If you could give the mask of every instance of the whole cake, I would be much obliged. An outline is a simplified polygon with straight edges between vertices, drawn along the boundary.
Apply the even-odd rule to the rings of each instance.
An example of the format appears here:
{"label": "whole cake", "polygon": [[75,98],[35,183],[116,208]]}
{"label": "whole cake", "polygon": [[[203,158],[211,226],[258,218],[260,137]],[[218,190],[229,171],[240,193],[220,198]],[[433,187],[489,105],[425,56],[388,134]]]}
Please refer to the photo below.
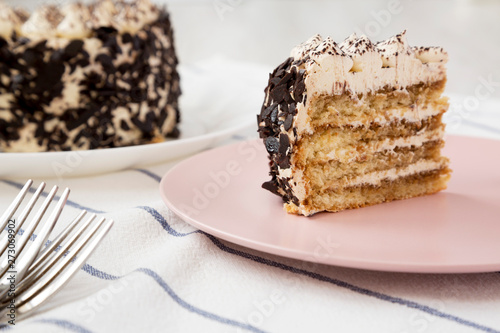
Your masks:
{"label": "whole cake", "polygon": [[440,119],[448,107],[448,98],[441,96],[445,86],[447,54],[441,47],[409,47],[404,32],[374,45],[366,36],[351,35],[339,45],[328,37],[324,40],[319,34],[293,49],[290,57],[275,69],[270,76],[262,109],[258,119],[259,131],[269,154],[271,180],[263,184],[264,188],[282,197],[285,211],[308,216],[321,211],[333,212],[434,193],[446,188],[450,175],[447,158],[442,156],[444,125]]}
{"label": "whole cake", "polygon": [[91,4],[71,3],[61,7],[45,6],[38,9],[30,15],[22,10],[9,7],[0,1],[0,151],[9,152],[34,151],[63,151],[125,146],[164,141],[168,137],[176,137],[180,134],[177,125],[180,119],[178,105],[178,98],[180,94],[179,77],[176,67],[178,62],[174,48],[172,27],[166,9],[158,7],[145,0],[131,2],[103,0]]}

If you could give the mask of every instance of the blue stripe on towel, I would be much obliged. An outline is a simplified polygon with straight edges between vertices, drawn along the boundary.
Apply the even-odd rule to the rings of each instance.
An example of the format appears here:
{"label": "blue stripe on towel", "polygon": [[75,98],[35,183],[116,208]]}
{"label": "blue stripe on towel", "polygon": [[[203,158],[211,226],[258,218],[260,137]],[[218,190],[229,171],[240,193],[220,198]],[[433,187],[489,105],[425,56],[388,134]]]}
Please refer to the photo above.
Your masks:
{"label": "blue stripe on towel", "polygon": [[82,266],[82,270],[95,277],[106,280],[116,280],[121,278],[121,277],[109,274],[99,270],[90,265],[86,263]]}
{"label": "blue stripe on towel", "polygon": [[[141,272],[153,278],[158,285],[162,287],[165,292],[178,304],[189,311],[215,321],[225,324],[245,329],[252,332],[263,333],[263,331],[251,325],[243,323],[214,314],[194,306],[185,301],[176,294],[173,290],[157,273],[150,269],[146,268],[139,268],[133,271]],[[114,276],[99,270],[87,264],[85,264],[83,268],[84,271],[95,277],[106,280],[114,280],[122,278],[124,276]]]}
{"label": "blue stripe on towel", "polygon": [[[43,318],[45,319],[38,319],[31,321],[27,322],[30,323],[39,323],[50,324],[58,326],[62,328],[66,331],[68,330],[79,333],[91,333],[93,332],[83,327],[73,323],[67,320],[47,318]],[[15,326],[4,324],[0,326],[0,331],[5,331],[9,330]]]}
{"label": "blue stripe on towel", "polygon": [[[70,200],[67,200],[66,205],[67,205],[80,210],[85,210],[91,213],[102,214],[106,212],[99,210],[83,206]],[[6,180],[0,180],[3,182],[11,186],[18,188],[19,190],[23,188],[24,184],[20,184],[12,181]],[[42,197],[47,197],[48,193],[47,194],[44,190],[41,194]],[[32,187],[29,191],[31,192],[29,193],[35,193],[36,189]],[[60,197],[56,195],[54,200],[59,200]]]}
{"label": "blue stripe on towel", "polygon": [[148,170],[144,169],[136,168],[137,169],[132,169],[134,170],[142,173],[153,179],[158,182],[162,181],[161,180],[161,177],[153,173]]}
{"label": "blue stripe on towel", "polygon": [[193,306],[180,298],[165,282],[158,274],[153,271],[149,269],[144,268],[140,268],[137,270],[146,274],[154,279],[169,295],[173,300],[186,309],[192,312],[212,320],[229,325],[237,327],[253,332],[263,333],[263,331],[251,325],[243,323],[233,320],[222,317]]}
{"label": "blue stripe on towel", "polygon": [[[340,280],[332,278],[316,273],[286,265],[278,262],[254,255],[228,247],[215,237],[202,231],[199,232],[210,239],[220,250],[266,265],[308,277],[335,285],[339,287],[348,289],[359,294],[376,298],[380,300],[387,301],[392,303],[401,305],[427,313],[431,315],[452,321],[481,331],[495,333],[500,333],[499,331],[456,316],[445,313],[434,308],[401,298],[388,295],[356,286]],[[181,237],[189,235],[187,234],[181,234],[174,230],[162,216],[154,209],[150,207],[137,207],[144,209],[154,217],[168,233],[176,237]]]}
{"label": "blue stripe on towel", "polygon": [[187,236],[194,233],[204,233],[200,230],[196,230],[186,233],[181,233],[173,229],[169,224],[163,217],[159,212],[152,208],[147,206],[139,206],[135,208],[139,208],[144,210],[153,216],[156,221],[160,223],[164,230],[165,230],[170,234],[176,237],[182,237]]}
{"label": "blue stripe on towel", "polygon": [[73,323],[66,320],[48,318],[45,318],[41,319],[35,320],[32,322],[37,322],[56,325],[67,330],[68,330],[79,333],[92,333],[91,331],[83,327]]}

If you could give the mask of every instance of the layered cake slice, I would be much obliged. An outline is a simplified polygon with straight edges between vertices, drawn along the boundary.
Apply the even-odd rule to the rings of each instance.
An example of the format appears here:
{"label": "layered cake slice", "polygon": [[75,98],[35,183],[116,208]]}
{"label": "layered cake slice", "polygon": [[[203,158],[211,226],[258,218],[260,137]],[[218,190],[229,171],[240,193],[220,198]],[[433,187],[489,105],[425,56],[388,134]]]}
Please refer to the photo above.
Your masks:
{"label": "layered cake slice", "polygon": [[179,133],[177,126],[179,119],[178,98],[180,94],[177,60],[174,47],[172,26],[166,9],[152,4],[147,0],[139,0],[133,2],[102,0],[89,4],[71,3],[61,6],[43,6],[30,14],[10,7],[0,0],[0,151],[9,152],[34,151],[63,151],[126,146],[163,141],[169,137],[177,137]]}
{"label": "layered cake slice", "polygon": [[448,55],[441,47],[409,47],[404,32],[387,40],[374,44],[366,37],[353,35],[337,45],[330,37],[323,39],[319,34],[293,49],[291,56],[274,70],[270,76],[262,109],[258,117],[259,131],[269,154],[271,180],[263,184],[264,188],[282,197],[286,212],[308,216],[321,211],[333,212],[434,193],[444,189],[450,176],[447,158],[442,156],[444,126],[442,116],[448,107],[447,98],[442,96],[446,80],[445,64]]}

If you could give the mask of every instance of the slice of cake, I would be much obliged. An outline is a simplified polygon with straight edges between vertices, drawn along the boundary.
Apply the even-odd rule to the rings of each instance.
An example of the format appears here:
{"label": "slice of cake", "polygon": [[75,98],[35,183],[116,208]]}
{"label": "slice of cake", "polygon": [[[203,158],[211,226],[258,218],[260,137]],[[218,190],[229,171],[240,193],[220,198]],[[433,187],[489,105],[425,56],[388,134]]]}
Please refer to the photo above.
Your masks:
{"label": "slice of cake", "polygon": [[282,197],[285,211],[308,216],[321,211],[333,212],[434,193],[444,189],[450,176],[447,158],[442,156],[444,126],[442,116],[448,107],[447,97],[441,97],[446,81],[445,65],[448,55],[441,47],[409,47],[404,32],[387,40],[374,44],[365,36],[358,37],[354,34],[338,45],[330,38],[323,39],[319,34],[293,49],[291,57],[277,67],[270,76],[264,103],[258,119],[259,131],[269,154],[271,180],[263,184],[264,188]]}
{"label": "slice of cake", "polygon": [[10,7],[0,1],[0,151],[10,152],[31,151],[52,151],[75,150],[126,146],[163,141],[168,137],[177,137],[179,133],[177,126],[179,119],[178,98],[180,94],[179,77],[176,67],[178,63],[174,48],[172,28],[167,11],[144,0],[131,2],[103,0],[91,4],[71,3],[61,7],[45,6],[38,9],[31,14]]}

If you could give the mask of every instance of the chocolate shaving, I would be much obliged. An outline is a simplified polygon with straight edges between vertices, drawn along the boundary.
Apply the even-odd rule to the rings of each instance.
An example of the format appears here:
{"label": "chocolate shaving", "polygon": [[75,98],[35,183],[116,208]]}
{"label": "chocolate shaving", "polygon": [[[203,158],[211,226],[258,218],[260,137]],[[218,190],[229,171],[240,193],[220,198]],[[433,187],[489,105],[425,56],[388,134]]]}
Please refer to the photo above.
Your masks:
{"label": "chocolate shaving", "polygon": [[292,128],[296,139],[296,130],[293,126],[294,117],[297,113],[296,103],[305,101],[305,70],[299,70],[295,67],[301,64],[295,61],[290,57],[276,68],[270,76],[268,84],[265,90],[266,96],[265,101],[261,109],[261,113],[258,117],[259,130],[259,136],[263,139],[270,158],[270,174],[272,178],[270,181],[264,183],[262,187],[282,197],[285,202],[292,202],[298,205],[299,201],[294,195],[287,178],[279,178],[279,168],[284,169],[290,168],[290,157],[292,152],[292,148],[288,134],[282,132],[283,129],[288,132]]}
{"label": "chocolate shaving", "polygon": [[279,149],[279,142],[277,138],[273,137],[267,137],[265,140],[265,145],[267,150],[270,154],[277,153]]}
{"label": "chocolate shaving", "polygon": [[291,128],[293,120],[293,115],[292,113],[288,113],[284,122],[284,129],[287,131]]}
{"label": "chocolate shaving", "polygon": [[274,194],[279,195],[278,188],[278,187],[275,182],[271,181],[267,181],[262,184],[262,188],[263,188],[273,193]]}

